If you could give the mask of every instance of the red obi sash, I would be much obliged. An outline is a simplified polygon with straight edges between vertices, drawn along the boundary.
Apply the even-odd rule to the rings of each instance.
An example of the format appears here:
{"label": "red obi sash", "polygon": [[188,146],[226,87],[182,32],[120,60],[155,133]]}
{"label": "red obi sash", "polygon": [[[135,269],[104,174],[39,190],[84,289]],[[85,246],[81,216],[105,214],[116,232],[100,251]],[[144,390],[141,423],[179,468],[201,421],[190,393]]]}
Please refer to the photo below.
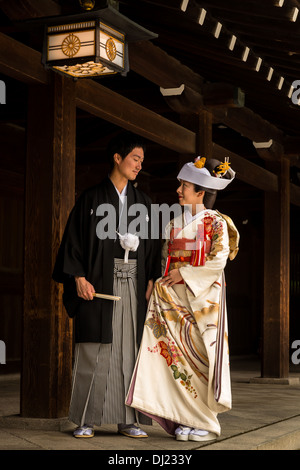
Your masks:
{"label": "red obi sash", "polygon": [[[175,238],[181,230],[180,228],[172,228],[170,235],[170,240],[168,246],[168,254],[165,271],[164,275],[167,275],[171,263],[180,262],[184,263],[188,263],[193,266],[201,266],[205,265],[205,253],[209,253],[211,245],[210,235],[209,237],[211,231],[206,230],[206,222],[197,225],[197,230],[195,239],[179,238]],[[175,256],[175,251],[187,251],[191,252],[191,256]]]}

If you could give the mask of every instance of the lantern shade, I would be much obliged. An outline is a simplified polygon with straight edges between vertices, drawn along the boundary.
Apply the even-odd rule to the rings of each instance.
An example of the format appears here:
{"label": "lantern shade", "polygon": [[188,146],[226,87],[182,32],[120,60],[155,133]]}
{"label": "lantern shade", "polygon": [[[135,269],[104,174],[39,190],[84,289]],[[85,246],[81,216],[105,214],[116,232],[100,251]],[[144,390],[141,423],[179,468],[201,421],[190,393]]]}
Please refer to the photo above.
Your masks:
{"label": "lantern shade", "polygon": [[158,36],[135,23],[108,5],[103,9],[78,15],[48,18],[44,19],[45,27],[44,47],[42,61],[45,67],[53,69],[76,78],[85,78],[114,73],[126,74],[129,70],[128,51],[128,43],[136,41],[149,40]]}

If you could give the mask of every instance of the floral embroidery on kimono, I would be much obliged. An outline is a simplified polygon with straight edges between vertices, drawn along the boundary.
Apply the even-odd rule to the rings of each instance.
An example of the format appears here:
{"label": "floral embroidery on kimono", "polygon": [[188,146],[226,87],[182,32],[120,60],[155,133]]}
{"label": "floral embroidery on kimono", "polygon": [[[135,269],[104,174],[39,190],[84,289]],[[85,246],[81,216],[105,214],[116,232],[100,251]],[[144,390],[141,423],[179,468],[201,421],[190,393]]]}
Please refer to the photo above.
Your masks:
{"label": "floral embroidery on kimono", "polygon": [[[220,427],[217,414],[231,409],[231,396],[226,303],[225,293],[224,270],[228,258],[233,259],[237,253],[239,236],[232,220],[213,210],[204,210],[190,223],[183,226],[181,216],[176,218],[166,227],[166,231],[170,236],[166,239],[163,249],[163,272],[177,267],[184,281],[168,288],[157,279],[149,304],[142,341],[126,403],[157,420],[168,432],[173,433],[178,423],[220,434]],[[228,227],[230,223],[230,238]]]}

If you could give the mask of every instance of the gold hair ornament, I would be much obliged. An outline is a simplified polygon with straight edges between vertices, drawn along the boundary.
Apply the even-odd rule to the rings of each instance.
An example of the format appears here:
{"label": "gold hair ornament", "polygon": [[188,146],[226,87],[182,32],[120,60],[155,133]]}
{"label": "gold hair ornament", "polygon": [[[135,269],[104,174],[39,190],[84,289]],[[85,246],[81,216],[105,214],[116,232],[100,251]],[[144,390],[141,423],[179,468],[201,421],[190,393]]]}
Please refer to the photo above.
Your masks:
{"label": "gold hair ornament", "polygon": [[194,165],[198,168],[203,168],[205,164],[206,160],[206,158],[204,157],[197,157],[195,160]]}
{"label": "gold hair ornament", "polygon": [[216,168],[213,172],[217,177],[221,177],[225,175],[226,173],[230,168],[230,166],[229,157],[226,157],[224,163],[222,163],[216,167]]}

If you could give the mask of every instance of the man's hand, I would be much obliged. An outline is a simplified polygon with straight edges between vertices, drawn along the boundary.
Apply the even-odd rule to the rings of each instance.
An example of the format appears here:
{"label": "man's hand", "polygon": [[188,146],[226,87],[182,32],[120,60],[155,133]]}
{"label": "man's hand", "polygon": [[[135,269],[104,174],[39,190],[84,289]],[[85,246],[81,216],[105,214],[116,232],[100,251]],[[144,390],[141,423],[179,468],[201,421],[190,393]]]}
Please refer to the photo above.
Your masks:
{"label": "man's hand", "polygon": [[84,299],[85,300],[93,300],[94,296],[93,297],[93,293],[95,293],[95,290],[92,284],[87,281],[85,277],[82,277],[76,276],[75,279],[77,291],[78,296]]}
{"label": "man's hand", "polygon": [[179,269],[174,269],[170,271],[169,272],[166,276],[162,278],[161,282],[162,284],[168,286],[166,287],[170,287],[179,282],[183,280],[183,279],[180,273]]}

